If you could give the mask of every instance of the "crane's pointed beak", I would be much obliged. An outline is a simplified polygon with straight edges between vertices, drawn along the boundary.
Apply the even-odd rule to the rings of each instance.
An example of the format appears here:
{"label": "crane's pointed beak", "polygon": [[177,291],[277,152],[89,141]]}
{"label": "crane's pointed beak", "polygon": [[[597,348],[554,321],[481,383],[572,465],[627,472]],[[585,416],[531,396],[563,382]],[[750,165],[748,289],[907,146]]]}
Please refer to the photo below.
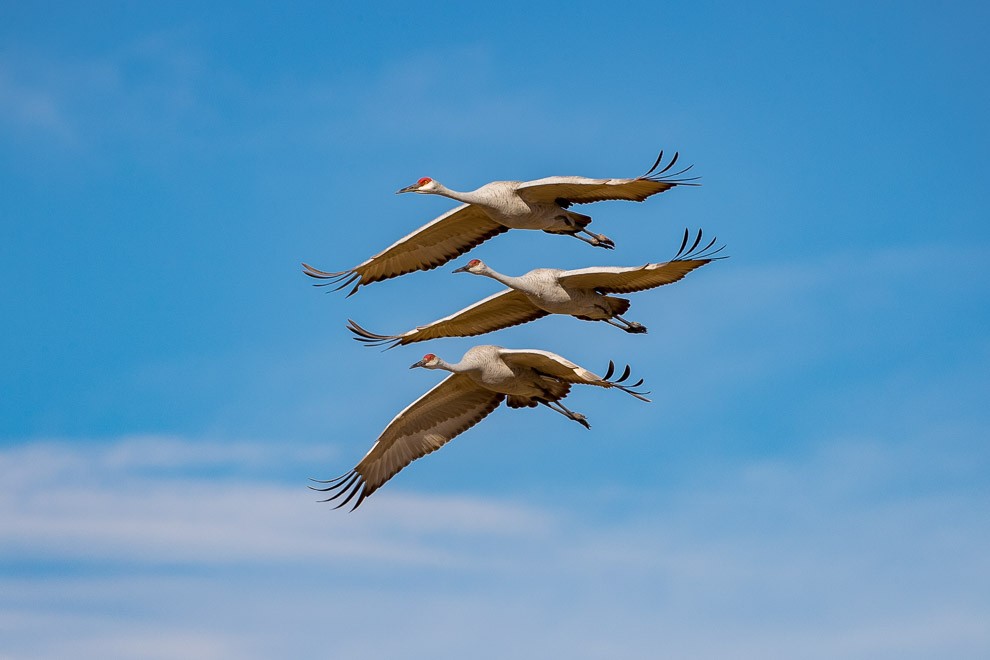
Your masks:
{"label": "crane's pointed beak", "polygon": [[418,184],[414,184],[409,186],[408,186],[397,191],[395,194],[400,194],[404,193],[413,192],[419,188]]}
{"label": "crane's pointed beak", "polygon": [[421,360],[413,364],[408,368],[411,369],[419,367],[423,367],[425,365],[426,361],[425,359],[421,359]]}
{"label": "crane's pointed beak", "polygon": [[454,273],[467,272],[469,268],[467,265],[460,267],[450,272]]}

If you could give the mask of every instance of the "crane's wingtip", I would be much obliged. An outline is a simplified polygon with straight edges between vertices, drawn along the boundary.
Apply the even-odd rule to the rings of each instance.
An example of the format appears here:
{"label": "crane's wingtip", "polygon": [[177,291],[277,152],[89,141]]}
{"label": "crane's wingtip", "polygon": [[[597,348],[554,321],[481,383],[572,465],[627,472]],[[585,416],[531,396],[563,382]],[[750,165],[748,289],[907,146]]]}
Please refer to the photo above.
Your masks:
{"label": "crane's wingtip", "polygon": [[680,178],[684,174],[693,168],[693,164],[683,168],[675,172],[671,171],[679,158],[679,152],[675,151],[670,161],[659,170],[657,168],[661,166],[663,160],[664,152],[662,149],[657,159],[651,168],[644,174],[637,178],[641,179],[645,179],[660,183],[670,184],[671,187],[680,185],[687,186],[694,186],[701,185],[695,182],[701,177],[696,177]]}
{"label": "crane's wingtip", "polygon": [[717,236],[712,238],[704,247],[699,248],[703,238],[703,229],[699,229],[693,243],[690,248],[687,247],[690,234],[690,230],[686,228],[680,248],[670,261],[682,261],[693,260],[705,262],[727,258],[726,255],[718,256],[721,251],[725,248],[724,244],[720,246],[716,247],[718,240]]}

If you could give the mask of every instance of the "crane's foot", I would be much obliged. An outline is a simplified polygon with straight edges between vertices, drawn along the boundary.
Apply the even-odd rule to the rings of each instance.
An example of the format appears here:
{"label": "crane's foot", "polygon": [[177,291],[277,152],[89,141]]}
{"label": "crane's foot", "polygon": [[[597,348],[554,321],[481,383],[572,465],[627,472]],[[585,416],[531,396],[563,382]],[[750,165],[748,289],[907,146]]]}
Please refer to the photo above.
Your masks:
{"label": "crane's foot", "polygon": [[546,399],[538,399],[539,403],[577,422],[586,428],[590,430],[590,425],[584,415],[570,410],[558,401],[550,401]]}
{"label": "crane's foot", "polygon": [[605,235],[593,233],[582,227],[579,232],[588,236],[590,238],[586,238],[576,233],[571,234],[571,235],[596,247],[601,247],[605,249],[614,249],[615,243]]}
{"label": "crane's foot", "polygon": [[591,428],[590,424],[584,415],[580,413],[570,413],[569,417],[583,426],[587,429]]}
{"label": "crane's foot", "polygon": [[638,322],[630,321],[624,318],[620,315],[616,314],[613,318],[621,322],[625,326],[620,326],[613,322],[613,324],[629,333],[640,334],[647,333],[647,328]]}
{"label": "crane's foot", "polygon": [[602,234],[593,234],[593,237],[602,245],[610,249],[614,249],[615,245],[614,241],[613,241],[606,236]]}
{"label": "crane's foot", "polygon": [[647,333],[647,328],[639,323],[629,321],[617,315],[615,317],[602,319],[607,323],[628,333],[637,334],[643,334]]}
{"label": "crane's foot", "polygon": [[572,233],[567,235],[569,235],[574,237],[595,247],[600,247],[606,249],[614,249],[614,244],[610,240],[606,243],[600,240],[597,235],[590,234],[593,238],[587,238],[576,233]]}

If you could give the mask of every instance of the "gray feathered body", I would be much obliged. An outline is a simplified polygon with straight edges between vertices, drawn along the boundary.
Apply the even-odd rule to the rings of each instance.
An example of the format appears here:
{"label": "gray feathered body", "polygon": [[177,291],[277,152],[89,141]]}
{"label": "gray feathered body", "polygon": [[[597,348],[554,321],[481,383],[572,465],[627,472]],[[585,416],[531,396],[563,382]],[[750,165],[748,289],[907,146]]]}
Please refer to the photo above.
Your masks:
{"label": "gray feathered body", "polygon": [[570,315],[587,320],[603,320],[624,312],[630,304],[627,300],[603,295],[593,289],[565,287],[560,281],[560,277],[565,271],[558,269],[541,268],[533,270],[518,278],[507,278],[503,281],[524,294],[535,305],[548,313]]}
{"label": "gray feathered body", "polygon": [[534,399],[557,400],[566,396],[569,390],[569,385],[555,378],[540,374],[531,367],[509,364],[500,357],[502,347],[491,345],[478,345],[468,350],[460,362],[453,366],[456,372],[465,374],[483,388],[509,396],[508,404],[512,407],[534,406],[538,403]]}
{"label": "gray feathered body", "polygon": [[515,181],[495,181],[484,185],[472,192],[460,195],[459,199],[475,204],[482,209],[493,220],[507,227],[518,229],[541,230],[553,233],[571,233],[589,224],[592,219],[588,216],[570,211],[555,203],[527,201],[516,191],[523,182]]}

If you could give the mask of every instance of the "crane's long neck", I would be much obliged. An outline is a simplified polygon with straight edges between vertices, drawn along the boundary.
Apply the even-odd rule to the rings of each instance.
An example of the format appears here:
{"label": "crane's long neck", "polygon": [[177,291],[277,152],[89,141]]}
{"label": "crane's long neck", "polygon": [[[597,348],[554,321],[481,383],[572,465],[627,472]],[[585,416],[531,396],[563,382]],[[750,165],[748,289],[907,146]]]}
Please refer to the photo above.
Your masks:
{"label": "crane's long neck", "polygon": [[463,359],[457,363],[449,363],[438,357],[438,362],[434,369],[440,369],[448,371],[452,373],[463,373],[469,370]]}
{"label": "crane's long neck", "polygon": [[484,203],[486,200],[481,196],[477,194],[477,191],[463,192],[452,190],[438,183],[435,194],[441,195],[461,202],[470,204],[479,203]]}
{"label": "crane's long neck", "polygon": [[526,290],[528,282],[524,278],[505,275],[493,270],[489,267],[485,267],[487,268],[479,274],[495,280],[513,289],[520,290]]}

